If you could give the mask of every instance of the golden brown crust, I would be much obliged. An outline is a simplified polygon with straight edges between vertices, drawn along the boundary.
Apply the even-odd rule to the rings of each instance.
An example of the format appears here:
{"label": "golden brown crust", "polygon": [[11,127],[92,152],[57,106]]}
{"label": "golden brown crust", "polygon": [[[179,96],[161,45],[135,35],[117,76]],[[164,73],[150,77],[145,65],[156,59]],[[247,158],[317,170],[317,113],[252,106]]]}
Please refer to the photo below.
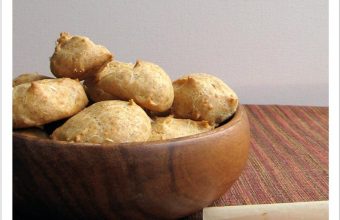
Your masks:
{"label": "golden brown crust", "polygon": [[108,49],[103,46],[94,44],[90,39],[84,36],[73,36],[64,32],[60,34],[60,37],[57,41],[54,53],[50,60],[50,68],[53,74],[58,78],[65,77],[82,80],[93,75],[107,62],[112,60],[113,56]]}
{"label": "golden brown crust", "polygon": [[151,120],[143,110],[142,108],[135,104],[132,100],[128,102],[117,100],[107,101],[98,102],[85,109],[68,120],[65,124],[58,128],[52,133],[51,137],[56,140],[61,140],[73,142],[104,143],[142,142],[147,141],[151,133]]}
{"label": "golden brown crust", "polygon": [[95,80],[89,79],[84,81],[84,85],[85,91],[88,97],[94,102],[98,102],[108,100],[116,100],[120,98],[114,96],[109,93],[106,92],[97,86]]}
{"label": "golden brown crust", "polygon": [[208,125],[210,124],[206,121],[195,121],[188,119],[177,119],[172,117],[174,116],[170,116],[166,117],[157,117],[152,123],[152,133],[148,141],[163,140],[170,139],[192,135],[208,131],[213,129],[215,127]]}
{"label": "golden brown crust", "polygon": [[14,79],[13,78],[13,82],[12,86],[14,87],[21,84],[35,81],[45,79],[51,79],[51,77],[45,76],[38,73],[25,73],[20,75]]}
{"label": "golden brown crust", "polygon": [[40,126],[54,121],[72,116],[81,110],[87,105],[88,101],[87,97],[83,88],[79,81],[66,78],[59,79],[45,79],[19,85],[13,88],[13,128],[23,128]]}
{"label": "golden brown crust", "polygon": [[233,115],[237,109],[238,103],[238,98],[235,92],[230,88],[221,80],[211,75],[202,73],[194,73],[183,77],[173,82],[175,96],[172,109],[174,116],[181,118],[188,118],[194,120],[207,120],[212,125],[217,125]]}
{"label": "golden brown crust", "polygon": [[157,112],[163,112],[169,109],[172,105],[174,94],[171,80],[164,70],[157,65],[146,61],[137,61],[135,65],[116,61],[111,61],[104,66],[96,75],[96,87],[115,97],[125,100],[133,99],[138,104],[142,107]]}

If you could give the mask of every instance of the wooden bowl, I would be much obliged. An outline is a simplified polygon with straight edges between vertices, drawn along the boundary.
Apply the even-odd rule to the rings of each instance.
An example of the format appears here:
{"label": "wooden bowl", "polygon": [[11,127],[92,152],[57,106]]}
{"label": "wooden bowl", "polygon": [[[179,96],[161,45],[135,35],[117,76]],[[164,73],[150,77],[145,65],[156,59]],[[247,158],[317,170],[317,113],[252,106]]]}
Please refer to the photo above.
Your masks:
{"label": "wooden bowl", "polygon": [[172,219],[182,217],[195,212],[207,206],[226,192],[237,179],[244,168],[247,160],[250,135],[248,120],[244,107],[240,106],[231,120],[226,124],[206,133],[164,141],[104,145],[71,143],[27,136],[14,132],[13,137],[13,183],[14,215],[15,219],[151,219]]}

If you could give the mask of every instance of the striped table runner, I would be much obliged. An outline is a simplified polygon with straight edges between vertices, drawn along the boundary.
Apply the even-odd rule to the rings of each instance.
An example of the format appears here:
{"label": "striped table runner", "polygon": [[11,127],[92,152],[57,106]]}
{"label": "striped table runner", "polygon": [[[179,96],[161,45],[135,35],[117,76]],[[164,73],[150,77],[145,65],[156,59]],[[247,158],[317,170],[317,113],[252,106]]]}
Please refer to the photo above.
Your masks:
{"label": "striped table runner", "polygon": [[[238,180],[226,194],[212,204],[211,206],[241,205],[252,204],[278,203],[308,201],[328,200],[328,107],[322,107],[287,106],[273,105],[245,105],[247,112],[251,128],[251,143],[248,163],[246,168]],[[183,219],[202,219],[202,211],[195,214]]]}

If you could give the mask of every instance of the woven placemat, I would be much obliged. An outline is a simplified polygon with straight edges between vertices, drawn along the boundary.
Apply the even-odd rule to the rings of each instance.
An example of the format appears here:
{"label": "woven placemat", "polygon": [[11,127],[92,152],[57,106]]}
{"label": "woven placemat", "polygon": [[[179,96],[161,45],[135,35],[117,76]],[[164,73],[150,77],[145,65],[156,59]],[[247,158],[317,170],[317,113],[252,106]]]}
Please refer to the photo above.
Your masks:
{"label": "woven placemat", "polygon": [[[328,200],[328,107],[322,107],[289,106],[269,105],[245,105],[250,123],[251,131],[251,143],[248,164],[238,180],[227,193],[210,205],[212,206],[221,206],[277,203]],[[202,219],[202,211],[201,211],[182,219]]]}

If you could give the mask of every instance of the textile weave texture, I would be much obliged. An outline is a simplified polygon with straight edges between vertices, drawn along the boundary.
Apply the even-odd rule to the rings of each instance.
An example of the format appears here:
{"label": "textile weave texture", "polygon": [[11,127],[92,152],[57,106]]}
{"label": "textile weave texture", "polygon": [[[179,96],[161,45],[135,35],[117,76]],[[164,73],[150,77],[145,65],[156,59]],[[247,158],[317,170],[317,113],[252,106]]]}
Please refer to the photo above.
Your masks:
{"label": "textile weave texture", "polygon": [[[246,167],[240,177],[226,194],[214,202],[211,206],[221,206],[276,203],[328,200],[328,107],[285,106],[277,105],[245,105],[251,129],[251,142],[248,162]],[[182,219],[202,219],[202,211],[201,211]]]}

